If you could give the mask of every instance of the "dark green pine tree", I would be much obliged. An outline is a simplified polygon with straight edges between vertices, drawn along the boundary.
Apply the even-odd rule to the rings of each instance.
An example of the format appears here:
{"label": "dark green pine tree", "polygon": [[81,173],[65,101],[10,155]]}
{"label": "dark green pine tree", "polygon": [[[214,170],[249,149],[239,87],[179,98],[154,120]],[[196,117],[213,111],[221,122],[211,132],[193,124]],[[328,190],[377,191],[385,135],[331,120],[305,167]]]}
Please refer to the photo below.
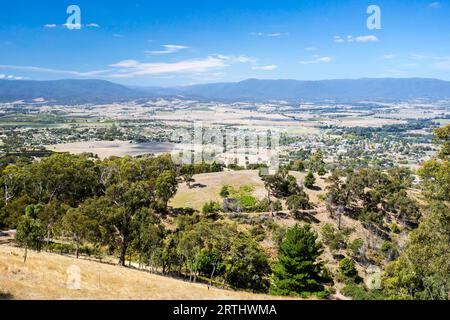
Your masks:
{"label": "dark green pine tree", "polygon": [[275,295],[295,296],[302,295],[302,296],[315,294],[320,296],[324,294],[323,280],[321,275],[322,271],[322,264],[317,260],[322,252],[322,244],[317,241],[317,234],[312,230],[309,224],[302,227],[296,225],[287,231],[286,235],[280,247],[278,255],[278,261],[273,272],[273,279],[270,292]]}

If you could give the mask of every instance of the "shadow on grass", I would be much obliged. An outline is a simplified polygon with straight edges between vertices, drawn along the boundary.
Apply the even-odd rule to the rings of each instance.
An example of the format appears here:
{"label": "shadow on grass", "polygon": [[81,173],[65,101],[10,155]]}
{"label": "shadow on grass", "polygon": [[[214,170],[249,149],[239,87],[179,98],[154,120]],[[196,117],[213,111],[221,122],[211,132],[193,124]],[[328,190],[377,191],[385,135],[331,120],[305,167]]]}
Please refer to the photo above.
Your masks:
{"label": "shadow on grass", "polygon": [[313,186],[306,188],[313,191],[318,191],[316,192],[321,191],[322,191],[322,188],[318,186]]}
{"label": "shadow on grass", "polygon": [[0,300],[10,300],[14,299],[13,295],[8,292],[6,292],[0,291]]}
{"label": "shadow on grass", "polygon": [[295,218],[298,220],[304,221],[311,224],[319,224],[320,222],[314,215],[308,212],[304,211],[300,211],[295,213]]}
{"label": "shadow on grass", "polygon": [[196,183],[192,185],[190,189],[197,189],[206,188],[207,186],[203,184],[199,183]]}

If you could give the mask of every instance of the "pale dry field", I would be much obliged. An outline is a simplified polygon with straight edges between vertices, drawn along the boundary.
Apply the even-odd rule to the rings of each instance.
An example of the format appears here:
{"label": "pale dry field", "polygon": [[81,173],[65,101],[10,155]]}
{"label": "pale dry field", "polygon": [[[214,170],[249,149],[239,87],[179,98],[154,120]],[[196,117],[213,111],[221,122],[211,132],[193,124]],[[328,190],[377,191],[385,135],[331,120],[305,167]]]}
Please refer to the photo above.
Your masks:
{"label": "pale dry field", "polygon": [[[0,292],[11,294],[13,299],[30,300],[38,299],[49,300],[70,300],[74,299],[127,300],[131,299],[142,300],[164,300],[168,299],[179,300],[183,299],[190,300],[215,300],[220,299],[233,300],[277,299],[276,297],[212,288],[208,289],[207,285],[199,284],[194,284],[174,279],[155,275],[149,273],[91,261],[42,252],[38,253],[29,250],[27,262],[23,263],[23,249],[17,248],[7,245],[0,245]],[[74,266],[80,270],[81,280],[79,290],[69,289],[67,283],[71,270]]]}
{"label": "pale dry field", "polygon": [[333,121],[337,126],[346,127],[381,127],[385,125],[396,125],[405,124],[408,122],[404,120],[388,119],[384,118],[362,117],[357,117],[353,118],[346,118],[338,119],[337,121]]}
{"label": "pale dry field", "polygon": [[302,114],[297,114],[299,119],[303,119],[303,115],[305,121],[294,120],[280,113],[268,113],[251,110],[245,110],[229,108],[216,108],[207,110],[177,110],[169,112],[165,111],[156,113],[153,120],[162,122],[173,125],[182,123],[187,124],[197,122],[201,122],[205,127],[214,126],[230,126],[238,128],[251,128],[260,130],[265,128],[290,131],[293,130],[309,128],[312,130],[318,123],[314,121],[308,121],[309,117],[309,113]]}
{"label": "pale dry field", "polygon": [[45,147],[49,150],[57,152],[68,152],[73,154],[92,153],[98,155],[99,158],[104,159],[113,156],[122,157],[127,155],[132,156],[137,156],[151,153],[156,155],[169,152],[173,149],[173,144],[169,143],[131,143],[128,141],[88,141],[84,142],[78,142],[54,145],[48,145]]}

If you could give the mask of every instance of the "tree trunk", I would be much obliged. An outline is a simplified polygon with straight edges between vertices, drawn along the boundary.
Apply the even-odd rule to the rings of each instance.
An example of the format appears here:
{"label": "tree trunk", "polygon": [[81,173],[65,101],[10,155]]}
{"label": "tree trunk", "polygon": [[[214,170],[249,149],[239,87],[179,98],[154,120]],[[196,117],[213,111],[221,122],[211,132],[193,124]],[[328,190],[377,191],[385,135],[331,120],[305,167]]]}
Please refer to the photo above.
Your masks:
{"label": "tree trunk", "polygon": [[178,276],[181,276],[182,272],[182,267],[183,261],[182,256],[179,256],[179,260],[178,271]]}
{"label": "tree trunk", "polygon": [[25,245],[24,259],[24,263],[25,263],[27,259],[27,255],[28,245]]}
{"label": "tree trunk", "polygon": [[193,272],[192,265],[192,259],[190,259],[189,266],[189,282],[192,282],[192,276]]}
{"label": "tree trunk", "polygon": [[75,242],[75,253],[77,260],[79,257],[79,242],[77,239]]}
{"label": "tree trunk", "polygon": [[125,267],[126,261],[127,243],[124,241],[123,240],[121,247],[119,259],[119,265]]}
{"label": "tree trunk", "polygon": [[9,198],[10,200],[9,195],[8,186],[5,182],[5,203],[8,204]]}
{"label": "tree trunk", "polygon": [[50,236],[50,228],[51,227],[47,226],[47,232],[46,247],[46,252],[50,251],[49,250]]}
{"label": "tree trunk", "polygon": [[213,267],[212,273],[211,273],[209,285],[212,286],[213,277],[216,269],[216,264],[214,264]]}

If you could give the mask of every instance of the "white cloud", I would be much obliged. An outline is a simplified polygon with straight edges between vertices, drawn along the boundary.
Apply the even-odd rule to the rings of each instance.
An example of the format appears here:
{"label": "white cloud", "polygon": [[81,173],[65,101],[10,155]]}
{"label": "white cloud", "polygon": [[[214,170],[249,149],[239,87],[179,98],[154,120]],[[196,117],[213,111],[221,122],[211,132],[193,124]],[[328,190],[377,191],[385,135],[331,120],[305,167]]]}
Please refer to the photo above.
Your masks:
{"label": "white cloud", "polygon": [[255,63],[256,61],[256,59],[244,55],[234,56],[230,56],[219,54],[215,56],[217,57],[217,58],[228,61],[232,63]]}
{"label": "white cloud", "polygon": [[368,35],[366,36],[359,36],[355,38],[355,41],[358,42],[366,43],[367,42],[375,42],[379,40],[376,36],[372,35]]}
{"label": "white cloud", "polygon": [[275,37],[285,36],[289,34],[288,33],[276,32],[269,33],[259,32],[251,32],[250,35],[255,36]]}
{"label": "white cloud", "polygon": [[424,55],[420,54],[416,54],[414,53],[410,55],[411,59],[418,60],[424,60],[429,58],[431,57]]}
{"label": "white cloud", "polygon": [[82,28],[82,25],[80,24],[66,24],[68,23],[62,25],[62,26],[70,30],[78,30]]}
{"label": "white cloud", "polygon": [[25,78],[20,76],[8,75],[4,74],[0,74],[0,80],[24,80]]}
{"label": "white cloud", "polygon": [[128,78],[137,76],[152,75],[177,74],[200,74],[205,73],[214,74],[217,70],[229,67],[234,64],[239,63],[254,63],[255,59],[243,55],[235,56],[230,56],[218,54],[209,56],[203,59],[197,59],[183,60],[176,62],[166,63],[168,62],[154,63],[145,63],[135,60],[124,60],[114,64],[110,65],[110,67],[117,68],[113,73],[108,75],[108,77],[117,78]]}
{"label": "white cloud", "polygon": [[428,7],[432,9],[436,9],[440,8],[441,5],[440,2],[433,2],[429,4]]}
{"label": "white cloud", "polygon": [[256,59],[246,56],[242,55],[240,56],[234,56],[230,57],[230,61],[234,63],[255,63],[256,61]]}
{"label": "white cloud", "polygon": [[251,68],[254,70],[256,70],[269,71],[277,69],[279,67],[276,65],[266,65],[264,66],[255,66]]}
{"label": "white cloud", "polygon": [[450,70],[450,56],[442,56],[430,55],[416,54],[414,53],[410,55],[410,59],[416,60],[423,61],[425,64],[426,62],[431,63],[431,66],[436,69],[445,71]]}
{"label": "white cloud", "polygon": [[136,66],[140,63],[138,61],[134,60],[123,60],[119,62],[112,65],[110,66],[114,67],[129,68],[131,68]]}
{"label": "white cloud", "polygon": [[396,55],[394,54],[386,54],[381,57],[386,60],[391,60],[396,58]]}
{"label": "white cloud", "polygon": [[28,66],[0,65],[0,69],[13,70],[20,70],[32,72],[63,74],[72,76],[83,77],[119,78],[129,78],[137,76],[151,75],[155,76],[181,74],[203,74],[201,73],[217,74],[217,70],[226,68],[237,63],[253,63],[255,60],[244,55],[238,56],[212,55],[202,59],[197,59],[183,60],[176,62],[170,62],[146,63],[135,60],[123,60],[110,65],[110,69],[88,71],[84,72],[68,70],[55,69],[36,66]]}
{"label": "white cloud", "polygon": [[53,69],[49,68],[34,66],[26,66],[4,65],[0,65],[0,69],[20,70],[34,72],[39,72],[59,74],[66,74],[68,75],[84,77],[97,76],[110,72],[113,69],[103,70],[97,70],[85,72],[72,71],[68,70]]}
{"label": "white cloud", "polygon": [[333,59],[333,57],[326,56],[324,57],[317,57],[314,59],[306,61],[300,61],[301,64],[306,65],[313,64],[324,63],[328,63],[332,61]]}
{"label": "white cloud", "polygon": [[79,24],[66,24],[68,23],[60,25],[54,24],[45,24],[44,27],[47,28],[56,28],[59,26],[72,30],[75,29],[80,29],[84,27],[91,28],[100,28],[100,25],[96,23],[90,23],[85,25]]}
{"label": "white cloud", "polygon": [[151,51],[147,51],[144,53],[155,55],[159,55],[175,53],[184,49],[188,49],[189,48],[188,46],[180,45],[175,45],[169,44],[167,45],[163,45],[164,50]]}
{"label": "white cloud", "polygon": [[345,38],[340,36],[334,36],[333,39],[335,43],[341,43],[348,42],[350,43],[355,42],[364,43],[371,42],[375,42],[379,40],[376,36],[372,35],[359,36],[355,37],[351,35],[347,35]]}
{"label": "white cloud", "polygon": [[414,54],[410,54],[410,58],[414,60],[423,60],[440,61],[445,61],[450,59],[450,56],[444,56],[428,55],[420,54],[412,53]]}
{"label": "white cloud", "polygon": [[110,65],[112,67],[119,68],[115,73],[109,76],[116,78],[123,78],[147,75],[155,75],[177,73],[200,73],[222,68],[228,67],[227,61],[216,56],[210,56],[204,59],[200,59],[184,60],[172,63],[144,63],[134,60],[126,60]]}

